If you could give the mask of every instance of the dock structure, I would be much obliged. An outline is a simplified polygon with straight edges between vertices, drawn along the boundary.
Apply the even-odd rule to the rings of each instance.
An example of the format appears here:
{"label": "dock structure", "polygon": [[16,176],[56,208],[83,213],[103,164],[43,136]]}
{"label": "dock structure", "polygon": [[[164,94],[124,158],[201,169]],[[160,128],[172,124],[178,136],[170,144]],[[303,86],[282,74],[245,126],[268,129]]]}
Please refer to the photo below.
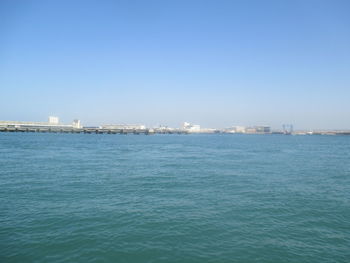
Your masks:
{"label": "dock structure", "polygon": [[146,135],[157,134],[180,134],[203,133],[209,134],[224,133],[264,134],[304,135],[350,135],[350,130],[325,130],[303,131],[294,131],[293,128],[287,129],[285,124],[282,131],[272,131],[269,126],[257,126],[245,128],[245,127],[238,126],[222,130],[212,129],[204,129],[194,130],[187,127],[179,128],[172,128],[165,126],[160,126],[156,128],[148,128],[144,125],[116,124],[103,125],[98,127],[87,127],[82,126],[79,120],[75,120],[70,124],[60,124],[58,117],[50,116],[48,122],[32,122],[10,121],[0,121],[0,132],[21,132],[44,133],[64,133],[87,134],[136,134],[134,135],[142,134]]}
{"label": "dock structure", "polygon": [[146,135],[157,134],[187,134],[187,131],[179,129],[168,128],[166,129],[162,129],[154,128],[156,129],[147,128],[143,125],[105,125],[98,127],[83,127],[80,125],[80,121],[76,120],[71,125],[59,124],[57,119],[50,117],[55,121],[43,122],[29,122],[7,121],[0,121],[0,132],[21,132],[44,133],[60,133],[95,134],[136,134],[134,135],[142,134]]}
{"label": "dock structure", "polygon": [[129,134],[133,134],[137,135],[142,134],[146,135],[159,134],[186,134],[189,132],[177,130],[160,131],[146,128],[141,130],[139,129],[113,129],[91,128],[58,128],[60,129],[54,128],[46,128],[38,127],[34,128],[14,127],[0,127],[0,132],[20,132],[43,133],[65,133],[88,134],[125,134],[123,135]]}

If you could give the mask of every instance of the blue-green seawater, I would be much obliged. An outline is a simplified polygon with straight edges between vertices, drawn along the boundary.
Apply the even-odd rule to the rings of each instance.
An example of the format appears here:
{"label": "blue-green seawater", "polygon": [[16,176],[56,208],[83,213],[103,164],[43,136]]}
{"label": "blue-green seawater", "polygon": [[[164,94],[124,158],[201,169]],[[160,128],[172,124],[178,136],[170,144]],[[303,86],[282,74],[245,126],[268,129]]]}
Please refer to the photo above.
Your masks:
{"label": "blue-green seawater", "polygon": [[226,135],[117,135],[0,133],[0,262],[202,262],[350,262],[350,137],[342,136]]}

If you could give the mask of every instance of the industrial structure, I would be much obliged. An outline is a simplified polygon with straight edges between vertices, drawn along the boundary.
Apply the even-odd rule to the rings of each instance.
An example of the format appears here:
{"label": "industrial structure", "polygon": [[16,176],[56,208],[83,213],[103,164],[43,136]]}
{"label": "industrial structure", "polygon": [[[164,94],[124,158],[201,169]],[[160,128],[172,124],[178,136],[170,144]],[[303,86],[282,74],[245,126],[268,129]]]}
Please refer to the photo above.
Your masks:
{"label": "industrial structure", "polygon": [[283,133],[287,135],[288,135],[292,134],[294,130],[293,129],[293,125],[291,124],[283,124]]}
{"label": "industrial structure", "polygon": [[106,124],[108,125],[103,125],[99,127],[102,129],[112,129],[110,130],[117,129],[131,129],[142,130],[146,129],[146,127],[145,125],[133,124]]}
{"label": "industrial structure", "polygon": [[5,129],[14,129],[28,131],[45,130],[43,129],[49,130],[74,129],[78,129],[82,128],[82,126],[80,122],[80,120],[75,120],[70,124],[63,124],[59,123],[59,118],[54,116],[49,116],[48,121],[49,122],[34,122],[12,121],[0,121],[0,128]]}
{"label": "industrial structure", "polygon": [[48,122],[34,122],[12,121],[0,121],[0,132],[41,132],[64,133],[113,134],[184,134],[203,133],[208,134],[212,133],[247,134],[272,134],[276,135],[280,134],[285,135],[350,135],[350,130],[314,130],[304,131],[302,130],[294,131],[292,124],[285,124],[282,126],[282,130],[271,130],[270,126],[251,126],[253,127],[235,126],[224,129],[201,128],[201,125],[184,122],[181,128],[171,128],[167,126],[161,126],[153,128],[148,128],[144,125],[136,124],[109,124],[96,127],[83,127],[80,120],[76,119],[70,124],[64,124],[60,123],[59,118],[55,116],[49,116]]}
{"label": "industrial structure", "polygon": [[251,134],[267,134],[271,133],[271,129],[270,126],[256,126],[250,127],[238,126],[235,126],[225,129],[224,130],[225,133],[234,133]]}

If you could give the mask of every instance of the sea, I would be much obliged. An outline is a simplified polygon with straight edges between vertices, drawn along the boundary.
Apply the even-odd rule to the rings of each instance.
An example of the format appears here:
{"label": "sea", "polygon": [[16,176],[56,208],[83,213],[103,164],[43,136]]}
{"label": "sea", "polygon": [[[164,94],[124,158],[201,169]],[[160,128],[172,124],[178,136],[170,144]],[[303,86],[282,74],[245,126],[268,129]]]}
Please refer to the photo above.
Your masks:
{"label": "sea", "polygon": [[350,262],[350,136],[323,136],[249,135],[227,134],[150,135],[75,134],[30,133],[0,133],[0,262],[83,262],[185,262],[243,262],[295,263],[318,262]]}

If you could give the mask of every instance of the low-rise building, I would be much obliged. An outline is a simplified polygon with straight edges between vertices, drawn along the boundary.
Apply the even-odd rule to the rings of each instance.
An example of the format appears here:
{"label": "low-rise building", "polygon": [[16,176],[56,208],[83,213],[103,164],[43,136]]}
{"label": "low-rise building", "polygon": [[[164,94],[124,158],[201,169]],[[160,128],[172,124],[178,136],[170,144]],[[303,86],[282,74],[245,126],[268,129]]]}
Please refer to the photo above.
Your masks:
{"label": "low-rise building", "polygon": [[245,133],[252,134],[266,134],[271,133],[271,129],[270,126],[255,126],[253,127],[248,127],[245,129]]}
{"label": "low-rise building", "polygon": [[245,133],[246,129],[246,127],[242,126],[232,126],[232,127],[224,129],[224,132],[227,133]]}
{"label": "low-rise building", "polygon": [[188,123],[189,122],[184,122],[183,127],[183,129],[189,132],[190,133],[197,133],[201,132],[201,128],[200,125]]}
{"label": "low-rise building", "polygon": [[25,129],[75,129],[82,128],[82,126],[80,122],[80,120],[74,120],[72,124],[63,124],[59,123],[59,119],[58,117],[50,116],[48,120],[48,122],[34,122],[14,121],[0,121],[0,127],[4,128]]}
{"label": "low-rise building", "polygon": [[145,125],[133,124],[109,124],[105,125],[102,125],[101,127],[102,129],[115,130],[142,130],[146,129],[146,127]]}

